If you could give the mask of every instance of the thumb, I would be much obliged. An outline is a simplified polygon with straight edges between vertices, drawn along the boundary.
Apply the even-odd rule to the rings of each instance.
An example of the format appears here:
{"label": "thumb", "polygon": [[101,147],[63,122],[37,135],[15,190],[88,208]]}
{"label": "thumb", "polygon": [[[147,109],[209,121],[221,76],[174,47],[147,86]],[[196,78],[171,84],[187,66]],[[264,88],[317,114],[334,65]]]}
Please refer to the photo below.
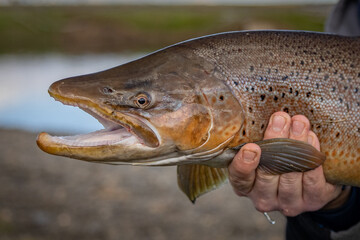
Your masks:
{"label": "thumb", "polygon": [[251,190],[254,184],[256,173],[256,169],[259,163],[260,156],[261,154],[261,150],[259,146],[253,143],[249,143],[244,145],[241,149],[235,156],[228,168],[229,174],[229,179],[234,189],[235,193],[241,196],[248,194]]}

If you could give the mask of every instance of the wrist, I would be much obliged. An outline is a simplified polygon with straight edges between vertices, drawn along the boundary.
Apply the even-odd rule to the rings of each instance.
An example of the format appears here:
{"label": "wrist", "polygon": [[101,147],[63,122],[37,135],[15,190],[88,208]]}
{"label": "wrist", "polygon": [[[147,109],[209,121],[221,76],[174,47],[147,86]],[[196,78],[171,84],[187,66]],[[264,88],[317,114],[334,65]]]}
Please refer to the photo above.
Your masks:
{"label": "wrist", "polygon": [[331,210],[339,208],[345,204],[349,198],[351,191],[351,187],[349,186],[343,186],[342,190],[338,196],[334,199],[325,205],[321,210]]}

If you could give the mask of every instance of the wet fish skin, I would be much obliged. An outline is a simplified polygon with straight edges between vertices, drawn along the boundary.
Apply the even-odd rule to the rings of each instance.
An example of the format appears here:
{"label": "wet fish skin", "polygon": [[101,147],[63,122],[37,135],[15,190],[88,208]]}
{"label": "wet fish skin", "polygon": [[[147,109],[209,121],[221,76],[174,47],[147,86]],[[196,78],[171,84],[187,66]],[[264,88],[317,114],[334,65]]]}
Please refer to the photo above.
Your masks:
{"label": "wet fish skin", "polygon": [[219,35],[205,41],[196,47],[198,54],[210,60],[221,69],[226,82],[242,105],[246,116],[242,129],[242,134],[241,138],[248,137],[251,142],[261,140],[271,114],[277,111],[284,111],[292,115],[303,114],[310,120],[312,129],[319,137],[322,151],[326,154],[327,158],[323,166],[326,178],[329,182],[353,185],[360,185],[360,95],[359,91],[360,83],[360,38],[303,32],[259,32],[235,33],[223,36]]}
{"label": "wet fish skin", "polygon": [[[38,141],[39,146],[46,152],[90,161],[127,163],[142,165],[178,165],[178,178],[181,189],[193,200],[198,196],[225,181],[226,177],[226,170],[217,167],[226,167],[236,152],[234,148],[244,143],[261,141],[271,114],[277,111],[285,111],[291,115],[303,114],[311,121],[313,131],[317,134],[326,157],[323,167],[326,178],[330,183],[360,186],[360,99],[358,90],[360,86],[360,38],[344,37],[319,33],[288,31],[252,31],[250,32],[233,32],[214,35],[187,41],[156,52],[136,61],[103,72],[62,80],[52,85],[49,90],[52,96],[65,103],[72,104],[80,102],[91,110],[125,126],[141,138],[147,146],[142,145],[122,146],[73,147],[57,142],[46,134],[40,134]],[[147,109],[134,110],[129,100],[139,92],[149,92],[157,104]],[[109,87],[122,94],[115,97],[102,93],[103,87]]]}

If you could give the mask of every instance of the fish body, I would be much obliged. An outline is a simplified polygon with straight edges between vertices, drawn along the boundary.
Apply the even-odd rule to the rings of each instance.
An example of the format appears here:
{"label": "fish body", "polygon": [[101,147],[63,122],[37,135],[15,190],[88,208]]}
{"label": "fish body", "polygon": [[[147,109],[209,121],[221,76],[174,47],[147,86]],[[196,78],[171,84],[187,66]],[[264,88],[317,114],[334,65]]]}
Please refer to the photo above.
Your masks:
{"label": "fish body", "polygon": [[[50,87],[49,92],[55,99],[67,104],[78,106],[93,115],[106,127],[103,131],[76,137],[54,137],[42,132],[37,139],[39,147],[49,153],[95,162],[141,165],[178,165],[178,176],[179,186],[192,200],[222,183],[227,179],[227,166],[241,145],[250,142],[258,142],[262,149],[277,149],[271,156],[280,162],[280,168],[274,169],[275,163],[269,157],[262,159],[261,165],[270,172],[279,173],[312,169],[322,163],[326,179],[331,183],[360,186],[360,38],[309,32],[285,31],[252,31],[248,32],[232,32],[212,35],[183,42],[158,51],[132,62],[101,72],[58,81]],[[277,140],[270,142],[261,142],[270,116],[277,111],[285,111],[291,115],[302,114],[310,120],[311,128],[318,136],[326,160],[313,149],[295,141]],[[297,156],[292,160],[284,159],[285,155]],[[309,161],[311,155],[319,157]],[[309,155],[300,155],[307,151]]]}

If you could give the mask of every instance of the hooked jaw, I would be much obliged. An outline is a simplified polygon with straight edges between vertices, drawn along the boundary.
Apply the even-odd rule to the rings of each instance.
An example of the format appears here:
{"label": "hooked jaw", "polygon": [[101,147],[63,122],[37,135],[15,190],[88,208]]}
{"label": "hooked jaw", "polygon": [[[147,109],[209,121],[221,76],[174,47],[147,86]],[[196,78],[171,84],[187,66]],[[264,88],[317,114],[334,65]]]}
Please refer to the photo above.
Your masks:
{"label": "hooked jaw", "polygon": [[103,161],[107,162],[120,161],[129,161],[136,159],[148,157],[154,154],[157,155],[157,149],[160,144],[160,137],[156,130],[147,120],[137,116],[115,111],[108,106],[97,103],[96,96],[87,96],[82,94],[79,96],[76,92],[78,86],[71,86],[72,82],[70,78],[53,83],[49,89],[49,94],[57,100],[67,105],[75,106],[80,108],[94,117],[104,126],[104,129],[86,134],[71,136],[52,136],[47,133],[40,133],[37,139],[38,146],[44,151],[51,154],[65,156],[88,161]]}

